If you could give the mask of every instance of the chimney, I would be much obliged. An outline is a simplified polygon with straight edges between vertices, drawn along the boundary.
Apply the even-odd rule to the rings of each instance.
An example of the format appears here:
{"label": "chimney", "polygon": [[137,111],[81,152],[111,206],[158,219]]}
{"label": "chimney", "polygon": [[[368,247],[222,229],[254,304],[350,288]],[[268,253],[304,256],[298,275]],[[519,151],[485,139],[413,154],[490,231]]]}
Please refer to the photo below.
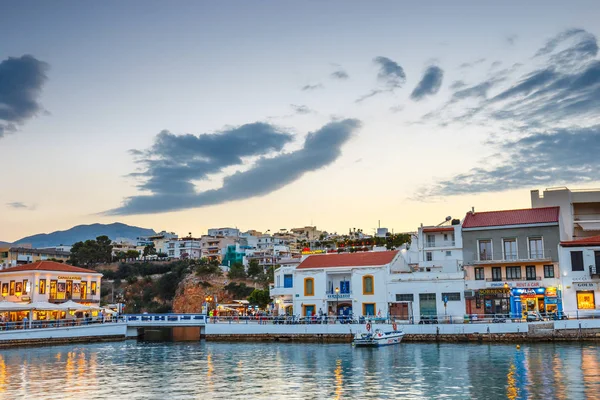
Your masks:
{"label": "chimney", "polygon": [[475,209],[473,206],[471,212],[474,216],[475,214]]}

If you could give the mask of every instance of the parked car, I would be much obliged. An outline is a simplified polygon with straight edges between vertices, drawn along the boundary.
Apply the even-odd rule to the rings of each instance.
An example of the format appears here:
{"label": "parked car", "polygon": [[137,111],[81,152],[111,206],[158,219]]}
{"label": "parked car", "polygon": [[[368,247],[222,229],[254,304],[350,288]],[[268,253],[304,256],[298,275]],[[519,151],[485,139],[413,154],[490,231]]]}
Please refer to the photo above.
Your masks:
{"label": "parked car", "polygon": [[507,319],[507,316],[502,314],[495,314],[492,320],[493,323],[506,323]]}

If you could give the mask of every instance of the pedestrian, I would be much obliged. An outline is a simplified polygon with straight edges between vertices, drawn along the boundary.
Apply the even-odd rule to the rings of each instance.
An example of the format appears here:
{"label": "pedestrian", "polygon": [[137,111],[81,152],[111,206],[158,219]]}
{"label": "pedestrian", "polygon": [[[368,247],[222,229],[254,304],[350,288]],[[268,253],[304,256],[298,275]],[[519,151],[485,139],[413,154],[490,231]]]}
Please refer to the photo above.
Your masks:
{"label": "pedestrian", "polygon": [[23,329],[27,329],[28,317],[26,316],[24,316],[22,322],[23,320]]}
{"label": "pedestrian", "polygon": [[99,321],[100,319],[100,323],[104,323],[104,315],[102,311],[99,311],[98,316]]}

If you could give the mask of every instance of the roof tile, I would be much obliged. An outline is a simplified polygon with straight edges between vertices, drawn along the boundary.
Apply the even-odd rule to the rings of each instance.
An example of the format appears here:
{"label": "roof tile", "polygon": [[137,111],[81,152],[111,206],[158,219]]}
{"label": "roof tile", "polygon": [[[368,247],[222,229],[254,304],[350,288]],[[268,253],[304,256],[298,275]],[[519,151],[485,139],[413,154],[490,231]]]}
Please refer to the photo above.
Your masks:
{"label": "roof tile", "polygon": [[27,271],[53,271],[62,272],[85,273],[92,273],[97,274],[98,272],[93,270],[82,268],[61,263],[52,261],[39,261],[29,264],[21,265],[4,269],[0,271],[0,273],[12,272]]}
{"label": "roof tile", "polygon": [[395,258],[399,251],[393,251],[368,252],[352,253],[331,254],[317,255],[312,255],[306,258],[296,269],[320,268],[341,267],[381,266],[388,264]]}
{"label": "roof tile", "polygon": [[594,236],[578,239],[571,241],[566,241],[559,243],[564,247],[573,247],[596,246],[600,246],[600,235],[596,235],[598,236]]}
{"label": "roof tile", "polygon": [[463,225],[463,229],[483,227],[529,224],[548,223],[558,223],[559,219],[559,207],[546,207],[542,208],[523,209],[515,210],[509,210],[485,212],[467,213]]}

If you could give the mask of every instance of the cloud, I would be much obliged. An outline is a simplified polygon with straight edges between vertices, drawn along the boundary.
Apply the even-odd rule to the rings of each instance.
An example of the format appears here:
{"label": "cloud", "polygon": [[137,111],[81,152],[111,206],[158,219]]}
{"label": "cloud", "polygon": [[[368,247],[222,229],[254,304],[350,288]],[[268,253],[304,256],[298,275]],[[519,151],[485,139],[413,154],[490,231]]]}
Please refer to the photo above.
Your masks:
{"label": "cloud", "polygon": [[377,76],[379,81],[383,83],[390,89],[394,89],[402,87],[406,80],[406,75],[402,67],[394,61],[386,57],[380,56],[374,58],[373,62],[379,66],[379,71]]}
{"label": "cloud", "polygon": [[257,122],[223,130],[217,133],[213,133],[176,135],[168,131],[164,130],[158,134],[152,147],[146,151],[134,150],[132,154],[137,154],[138,162],[142,167],[143,171],[131,173],[130,176],[145,179],[139,186],[140,189],[148,190],[154,193],[194,193],[194,186],[190,180],[197,180],[206,179],[208,175],[220,172],[226,167],[243,164],[243,158],[267,154],[272,151],[281,151],[286,144],[291,142],[293,137],[288,133],[282,132],[275,127],[265,123]]}
{"label": "cloud", "polygon": [[341,80],[345,80],[349,78],[349,77],[348,73],[344,70],[340,68],[340,69],[337,70],[331,73],[331,77],[335,79]]}
{"label": "cloud", "polygon": [[314,85],[308,84],[306,85],[301,88],[302,91],[310,91],[319,89],[323,89],[325,87],[320,83],[316,83],[318,84],[312,84]]}
{"label": "cloud", "polygon": [[[535,57],[543,61],[541,65],[515,79],[510,74],[498,75],[466,88],[456,91],[441,111],[429,113],[430,119],[441,125],[456,123],[480,124],[492,131],[486,146],[494,146],[498,152],[490,159],[482,160],[478,167],[450,178],[438,181],[432,189],[423,189],[418,193],[433,196],[496,191],[541,185],[594,182],[600,181],[599,169],[600,131],[600,61],[595,58],[597,51],[596,37],[583,30],[573,29],[550,38],[536,53]],[[449,106],[469,98],[478,101],[477,105],[471,109],[462,104],[453,108]],[[497,142],[497,138],[505,138],[504,142]],[[515,64],[513,72],[521,65]]]}
{"label": "cloud", "polygon": [[437,93],[441,87],[442,82],[444,73],[442,69],[436,66],[432,65],[426,69],[422,78],[413,91],[410,96],[412,100],[418,101],[422,99],[427,96],[432,95]]}
{"label": "cloud", "polygon": [[[121,207],[104,212],[108,215],[122,215],[156,213],[201,207],[266,195],[294,182],[306,173],[320,169],[332,163],[339,158],[343,146],[360,127],[360,121],[353,119],[346,119],[340,121],[330,122],[318,130],[307,135],[301,149],[286,153],[280,153],[272,157],[261,156],[247,171],[237,172],[225,177],[221,188],[199,192],[193,190],[192,180],[202,179],[205,171],[201,169],[197,175],[187,174],[181,183],[187,183],[190,190],[179,190],[177,186],[166,185],[161,192],[153,190],[151,195],[139,195],[126,199]],[[250,137],[239,143],[240,148],[245,148],[249,141],[257,144],[262,141]],[[279,140],[276,147],[287,140]],[[200,157],[206,157],[204,148]],[[267,131],[278,132],[274,127]],[[236,151],[234,157],[240,155]],[[189,160],[190,153],[186,152]],[[262,150],[266,150],[263,145]]]}
{"label": "cloud", "polygon": [[396,89],[401,88],[406,81],[406,75],[403,68],[396,62],[386,57],[378,56],[373,59],[373,62],[380,68],[377,77],[378,81],[385,87],[383,88],[373,89],[368,93],[359,97],[354,103],[360,103],[367,99],[383,93],[393,93]]}
{"label": "cloud", "polygon": [[494,69],[500,67],[498,66],[502,65],[502,61],[495,61],[490,65],[490,69]]}
{"label": "cloud", "polygon": [[398,113],[404,110],[404,106],[402,105],[396,105],[389,108],[390,112],[394,113]]}
{"label": "cloud", "polygon": [[465,62],[459,65],[459,68],[462,69],[471,68],[486,61],[486,58],[481,58],[471,62]]}
{"label": "cloud", "polygon": [[10,57],[0,63],[0,137],[8,133],[14,133],[19,125],[23,124],[26,120],[34,116],[41,111],[41,105],[37,102],[42,88],[47,79],[46,73],[49,67],[47,63],[38,60],[30,55],[25,55],[20,57]]}
{"label": "cloud", "polygon": [[451,89],[455,90],[458,89],[462,88],[468,85],[463,81],[461,80],[456,80],[458,81],[454,81],[450,86],[450,90]]}
{"label": "cloud", "polygon": [[6,203],[6,205],[7,207],[19,210],[35,210],[37,206],[33,205],[27,205],[26,203],[20,202],[9,202],[11,203]]}
{"label": "cloud", "polygon": [[514,34],[513,34],[506,37],[506,41],[510,46],[514,45],[519,37],[518,35]]}
{"label": "cloud", "polygon": [[304,105],[300,105],[290,104],[290,107],[293,109],[296,114],[301,114],[301,115],[313,113],[314,111],[308,107]]}
{"label": "cloud", "polygon": [[488,167],[490,160],[481,161],[480,166],[450,179],[439,182],[431,189],[424,190],[419,194],[433,197],[471,193],[496,192],[513,189],[571,183],[585,183],[599,180],[598,172],[600,168],[600,124],[587,128],[574,127],[546,132],[537,132],[517,140],[509,141],[498,145],[499,154],[504,154],[505,158],[495,166]]}

